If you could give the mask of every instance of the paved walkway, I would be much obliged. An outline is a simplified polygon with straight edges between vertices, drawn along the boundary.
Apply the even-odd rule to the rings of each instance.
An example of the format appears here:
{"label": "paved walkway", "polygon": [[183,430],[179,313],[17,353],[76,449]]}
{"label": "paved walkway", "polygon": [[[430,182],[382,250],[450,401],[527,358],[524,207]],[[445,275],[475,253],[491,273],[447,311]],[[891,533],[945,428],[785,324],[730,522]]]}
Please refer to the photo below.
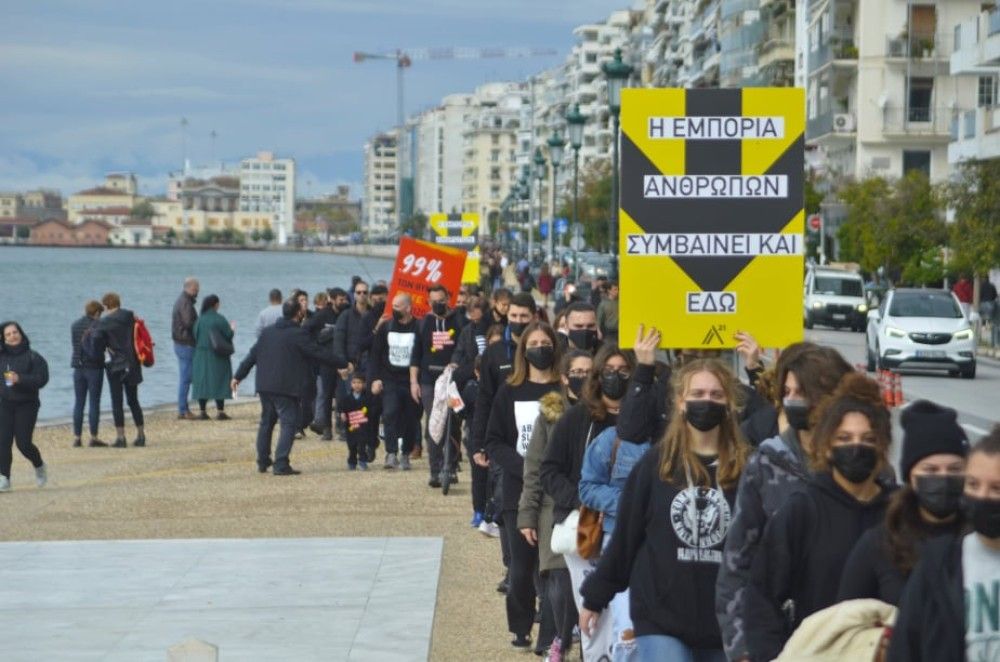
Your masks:
{"label": "paved walkway", "polygon": [[[0,630],[6,634],[3,659],[12,662],[50,660],[118,662],[163,661],[168,647],[193,637],[218,645],[221,660],[257,661],[290,660],[332,660],[413,661],[428,658],[443,541],[435,538],[315,538],[311,539],[247,539],[0,543],[0,584],[3,588]],[[394,624],[392,636],[386,636],[388,623]]]}

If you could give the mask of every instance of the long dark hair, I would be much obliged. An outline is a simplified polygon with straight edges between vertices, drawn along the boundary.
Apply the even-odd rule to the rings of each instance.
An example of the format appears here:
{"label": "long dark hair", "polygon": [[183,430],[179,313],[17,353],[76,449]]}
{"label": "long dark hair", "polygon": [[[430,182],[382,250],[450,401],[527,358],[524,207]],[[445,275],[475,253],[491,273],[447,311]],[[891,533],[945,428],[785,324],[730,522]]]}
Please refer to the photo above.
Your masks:
{"label": "long dark hair", "polygon": [[[933,534],[927,531],[927,525],[922,518],[919,511],[919,503],[916,493],[910,485],[906,484],[894,493],[890,498],[885,517],[886,536],[882,542],[888,557],[893,566],[906,575],[912,571],[919,559],[918,545]],[[956,515],[957,519],[962,517],[961,510]],[[957,522],[955,527],[961,527]]]}
{"label": "long dark hair", "polygon": [[215,308],[215,306],[219,304],[220,300],[218,296],[214,294],[210,294],[203,300],[201,308],[201,314],[203,314],[207,311]]}
{"label": "long dark hair", "polygon": [[512,386],[518,386],[526,382],[530,373],[526,356],[527,342],[530,335],[538,330],[546,334],[553,346],[554,360],[551,372],[551,378],[550,383],[561,383],[558,371],[561,359],[561,348],[555,333],[549,325],[543,322],[536,321],[529,324],[519,338],[513,362],[513,368],[506,382]]}
{"label": "long dark hair", "polygon": [[4,330],[9,326],[15,326],[18,330],[22,338],[22,346],[27,347],[30,345],[29,340],[23,329],[18,322],[11,320],[0,323],[0,352],[9,350],[4,339],[3,334]]}
{"label": "long dark hair", "polygon": [[589,411],[591,419],[595,421],[603,421],[607,418],[608,412],[603,400],[600,388],[600,380],[602,371],[611,357],[618,356],[624,359],[630,372],[635,370],[635,362],[634,355],[630,352],[621,349],[615,344],[605,344],[596,354],[592,368],[581,390],[581,401],[585,403]]}

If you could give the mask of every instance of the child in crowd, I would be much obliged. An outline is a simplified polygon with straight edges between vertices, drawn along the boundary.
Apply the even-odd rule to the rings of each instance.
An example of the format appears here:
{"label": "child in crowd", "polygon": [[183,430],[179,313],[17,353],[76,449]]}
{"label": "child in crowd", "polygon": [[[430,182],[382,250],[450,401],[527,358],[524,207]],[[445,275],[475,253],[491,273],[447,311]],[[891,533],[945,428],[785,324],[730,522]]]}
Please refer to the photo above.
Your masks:
{"label": "child in crowd", "polygon": [[349,454],[348,459],[348,469],[353,471],[359,467],[363,470],[368,470],[368,463],[374,459],[377,439],[373,424],[374,419],[375,399],[367,389],[364,377],[360,372],[356,372],[350,377],[351,392],[342,404],[338,399],[340,415],[346,426],[346,436]]}

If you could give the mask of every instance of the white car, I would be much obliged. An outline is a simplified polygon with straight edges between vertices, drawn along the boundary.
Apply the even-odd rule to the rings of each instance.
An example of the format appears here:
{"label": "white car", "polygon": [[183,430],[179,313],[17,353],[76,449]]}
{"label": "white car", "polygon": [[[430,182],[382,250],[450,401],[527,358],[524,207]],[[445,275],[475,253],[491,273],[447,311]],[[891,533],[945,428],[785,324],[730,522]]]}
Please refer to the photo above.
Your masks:
{"label": "white car", "polygon": [[895,289],[888,292],[878,309],[869,312],[867,331],[867,370],[900,368],[929,369],[946,369],[953,376],[960,374],[964,378],[973,379],[976,372],[976,351],[973,327],[969,319],[965,317],[957,299],[950,291],[932,289]]}

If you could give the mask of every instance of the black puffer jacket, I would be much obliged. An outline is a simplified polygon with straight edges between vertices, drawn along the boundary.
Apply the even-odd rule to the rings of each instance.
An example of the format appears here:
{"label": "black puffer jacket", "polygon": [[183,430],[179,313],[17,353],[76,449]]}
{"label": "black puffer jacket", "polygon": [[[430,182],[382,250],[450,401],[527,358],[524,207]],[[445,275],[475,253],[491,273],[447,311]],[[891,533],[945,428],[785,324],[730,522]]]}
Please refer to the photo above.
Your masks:
{"label": "black puffer jacket", "polygon": [[[103,352],[103,345],[99,337],[99,320],[84,316],[74,322],[71,326],[71,344],[72,348],[71,363],[71,368],[100,368],[104,367]],[[81,350],[83,338],[88,331],[94,335],[95,349],[101,352],[101,358],[92,357],[88,358]]]}
{"label": "black puffer jacket", "polygon": [[337,319],[334,336],[334,345],[333,350],[338,362],[343,364],[352,363],[356,369],[364,372],[366,367],[365,362],[366,353],[364,349],[365,339],[371,337],[371,329],[366,322],[367,312],[359,312],[357,306],[353,306],[342,312]]}
{"label": "black puffer jacket", "polygon": [[0,379],[0,401],[18,403],[38,402],[40,389],[47,384],[49,377],[47,362],[41,355],[30,349],[29,340],[25,336],[21,343],[13,348],[0,344],[0,372],[12,371],[18,375],[18,383],[8,387],[5,380]]}
{"label": "black puffer jacket", "polygon": [[100,321],[99,330],[102,340],[113,354],[120,354],[125,356],[129,363],[129,368],[125,382],[131,385],[139,385],[143,380],[141,366],[134,349],[134,333],[135,317],[132,311],[120,308],[103,316]]}

